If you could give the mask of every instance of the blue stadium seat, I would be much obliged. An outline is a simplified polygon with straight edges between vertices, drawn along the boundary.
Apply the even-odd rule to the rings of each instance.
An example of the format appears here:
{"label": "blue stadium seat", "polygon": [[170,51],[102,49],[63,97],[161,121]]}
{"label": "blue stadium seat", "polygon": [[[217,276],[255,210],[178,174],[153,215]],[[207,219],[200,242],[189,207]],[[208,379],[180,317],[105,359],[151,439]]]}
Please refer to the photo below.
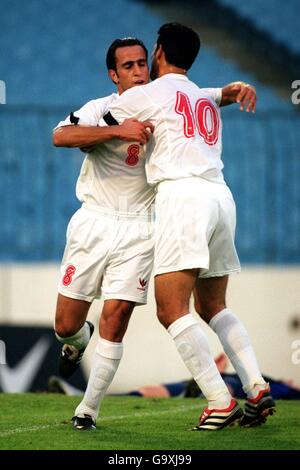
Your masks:
{"label": "blue stadium seat", "polygon": [[[6,14],[0,16],[0,46],[1,50],[0,79],[7,83],[7,106],[0,106],[0,185],[3,198],[0,208],[1,229],[0,234],[0,261],[60,260],[65,241],[65,233],[68,221],[79,205],[75,195],[75,184],[83,158],[82,154],[76,150],[54,148],[51,142],[52,128],[71,111],[91,99],[111,93],[114,89],[106,74],[105,59],[107,47],[115,37],[134,35],[142,38],[151,52],[158,28],[163,21],[145,3],[128,0],[114,0],[112,9],[97,0],[86,0],[82,9],[82,0],[43,0],[2,0],[1,8]],[[299,161],[300,135],[294,130],[299,118],[295,114],[291,117],[291,104],[281,98],[270,88],[258,82],[254,75],[241,70],[233,61],[224,58],[204,43],[199,56],[190,73],[190,78],[203,87],[219,86],[238,79],[255,84],[259,95],[257,116],[250,116],[239,112],[237,107],[223,110],[224,124],[224,149],[225,175],[236,199],[238,215],[237,244],[242,261],[252,263],[300,263],[299,197],[300,165]],[[224,5],[232,7],[280,40],[296,42],[297,30],[294,26],[298,16],[290,13],[291,0],[286,0],[283,5],[277,0],[238,2],[231,0],[218,0]],[[281,29],[279,12],[285,19],[289,17],[290,31]],[[147,21],[136,20],[145,17]]]}
{"label": "blue stadium seat", "polygon": [[261,31],[266,32],[276,41],[284,45],[295,53],[300,54],[300,43],[298,35],[299,23],[299,2],[296,0],[286,0],[283,2],[280,0],[252,0],[248,2],[242,2],[234,0],[218,0],[219,4],[226,7],[230,7],[234,11],[242,18],[250,20],[257,29]]}

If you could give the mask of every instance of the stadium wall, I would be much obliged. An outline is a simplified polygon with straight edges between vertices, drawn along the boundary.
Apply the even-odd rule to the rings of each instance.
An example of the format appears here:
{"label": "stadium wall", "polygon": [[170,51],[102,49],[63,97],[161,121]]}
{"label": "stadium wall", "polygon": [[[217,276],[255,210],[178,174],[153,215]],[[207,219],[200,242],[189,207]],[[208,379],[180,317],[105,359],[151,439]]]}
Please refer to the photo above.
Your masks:
{"label": "stadium wall", "polygon": [[[245,267],[241,274],[232,276],[228,293],[228,304],[241,318],[249,330],[263,373],[278,379],[292,379],[300,386],[300,351],[296,352],[295,347],[300,348],[300,313],[296,306],[300,306],[300,292],[299,288],[300,268],[292,267]],[[166,383],[188,378],[189,374],[179,357],[171,339],[156,319],[153,286],[151,282],[148,305],[136,308],[124,342],[125,346],[124,356],[119,369],[109,391],[115,393],[128,391],[142,385],[160,383]],[[0,266],[0,325],[20,325],[36,327],[51,327],[53,323],[57,291],[57,281],[59,274],[58,264],[8,264]],[[97,337],[96,334],[86,352],[83,365],[87,377],[91,358]],[[221,351],[221,347],[215,335],[203,324],[209,336],[214,355]],[[88,317],[96,324],[101,308],[101,301],[95,301]]]}

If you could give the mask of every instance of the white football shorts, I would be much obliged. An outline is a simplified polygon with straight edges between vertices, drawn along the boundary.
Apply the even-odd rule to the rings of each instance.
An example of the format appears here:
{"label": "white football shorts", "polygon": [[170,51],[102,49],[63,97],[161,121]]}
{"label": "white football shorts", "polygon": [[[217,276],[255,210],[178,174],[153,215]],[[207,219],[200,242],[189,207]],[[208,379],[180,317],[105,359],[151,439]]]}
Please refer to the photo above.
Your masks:
{"label": "white football shorts", "polygon": [[154,254],[154,242],[151,222],[148,216],[124,216],[117,213],[111,213],[104,210],[81,207],[70,220],[67,231],[67,240],[61,267],[61,276],[58,291],[64,296],[89,302],[102,296],[104,300],[115,299],[132,301],[141,304],[147,303],[147,294]]}
{"label": "white football shorts", "polygon": [[234,201],[230,190],[225,183],[212,182],[199,177],[193,177],[176,180],[169,180],[161,182],[158,186],[156,199],[155,250],[154,275],[189,269],[199,268],[199,277],[203,278],[226,275],[230,273],[240,271],[240,264],[236,251],[234,241],[236,221],[236,210]]}

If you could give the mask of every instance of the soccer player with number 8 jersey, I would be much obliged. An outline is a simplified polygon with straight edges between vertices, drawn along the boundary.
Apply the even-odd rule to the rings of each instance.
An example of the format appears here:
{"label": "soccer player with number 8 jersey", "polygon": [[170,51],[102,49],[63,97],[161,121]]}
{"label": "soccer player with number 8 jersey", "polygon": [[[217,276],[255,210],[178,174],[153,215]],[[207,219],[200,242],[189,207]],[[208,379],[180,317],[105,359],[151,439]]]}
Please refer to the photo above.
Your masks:
{"label": "soccer player with number 8 jersey", "polygon": [[[123,351],[122,340],[134,307],[146,303],[149,280],[153,262],[152,205],[154,201],[154,189],[147,185],[143,155],[143,146],[148,140],[153,127],[150,122],[141,123],[135,120],[129,120],[120,125],[109,126],[102,118],[118,95],[114,93],[109,96],[91,101],[59,123],[54,131],[53,139],[56,146],[81,148],[87,152],[76,186],[76,195],[83,204],[70,220],[67,231],[67,241],[61,267],[61,278],[59,284],[55,323],[56,336],[63,345],[59,362],[60,375],[65,378],[70,377],[78,367],[94,329],[93,324],[86,320],[90,306],[95,298],[102,296],[104,303],[99,325],[99,338],[93,360],[94,370],[90,378],[91,385],[87,390],[87,403],[78,408],[74,425],[77,429],[94,428],[98,407],[119,365]],[[110,75],[120,94],[130,87],[146,83],[150,80],[147,59],[147,50],[142,42],[134,37],[115,40],[107,52],[107,65]],[[91,409],[90,397],[93,393],[93,383],[98,383],[96,409]]]}

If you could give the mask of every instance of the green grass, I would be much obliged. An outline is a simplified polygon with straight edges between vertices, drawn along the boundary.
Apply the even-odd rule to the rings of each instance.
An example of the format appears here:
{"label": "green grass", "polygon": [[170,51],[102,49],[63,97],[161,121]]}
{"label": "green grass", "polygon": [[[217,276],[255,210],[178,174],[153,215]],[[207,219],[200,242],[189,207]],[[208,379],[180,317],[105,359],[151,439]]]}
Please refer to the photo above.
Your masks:
{"label": "green grass", "polygon": [[97,430],[86,432],[75,431],[69,421],[79,401],[79,397],[72,397],[56,394],[0,394],[1,421],[0,426],[0,449],[12,450],[31,449],[47,450],[51,449],[66,450],[142,450],[146,449],[155,450],[283,450],[300,450],[300,403],[295,401],[277,401],[277,414],[268,419],[266,424],[257,428],[244,429],[239,427],[227,428],[218,432],[191,432],[190,428],[197,423],[198,416],[205,403],[197,399],[174,398],[166,399],[162,398],[150,399],[135,397],[106,397],[102,405],[101,417],[97,423]]}

